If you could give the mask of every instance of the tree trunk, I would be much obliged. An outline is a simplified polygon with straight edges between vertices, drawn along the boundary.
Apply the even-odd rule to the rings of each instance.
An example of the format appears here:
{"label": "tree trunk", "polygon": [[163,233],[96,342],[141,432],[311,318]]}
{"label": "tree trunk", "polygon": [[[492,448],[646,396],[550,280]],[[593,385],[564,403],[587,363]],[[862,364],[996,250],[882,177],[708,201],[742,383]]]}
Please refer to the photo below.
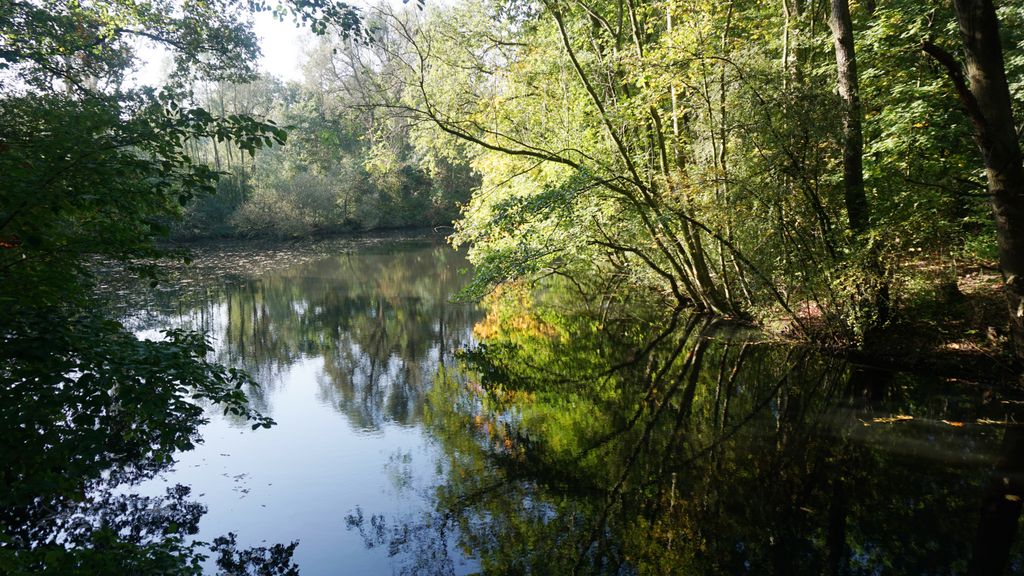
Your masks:
{"label": "tree trunk", "polygon": [[805,50],[800,47],[799,40],[803,35],[800,26],[802,17],[801,12],[800,2],[796,0],[782,0],[781,4],[782,8],[783,23],[781,39],[782,45],[781,63],[782,81],[782,89],[785,91],[802,83],[801,54]]}
{"label": "tree trunk", "polygon": [[1024,360],[1024,225],[1024,171],[1020,146],[1015,128],[999,33],[999,24],[992,0],[955,0],[954,5],[963,43],[968,85],[959,64],[953,56],[928,41],[923,44],[923,49],[946,67],[973,125],[974,138],[984,158],[988,189],[996,230],[1000,265],[1004,278],[1015,354],[1018,360]]}
{"label": "tree trunk", "polygon": [[831,9],[828,22],[833,34],[838,76],[838,91],[843,103],[842,117],[843,123],[843,161],[844,193],[849,222],[849,227],[856,237],[863,235],[868,227],[868,205],[864,188],[862,161],[863,147],[862,124],[862,110],[860,102],[852,23],[848,0],[831,0]]}

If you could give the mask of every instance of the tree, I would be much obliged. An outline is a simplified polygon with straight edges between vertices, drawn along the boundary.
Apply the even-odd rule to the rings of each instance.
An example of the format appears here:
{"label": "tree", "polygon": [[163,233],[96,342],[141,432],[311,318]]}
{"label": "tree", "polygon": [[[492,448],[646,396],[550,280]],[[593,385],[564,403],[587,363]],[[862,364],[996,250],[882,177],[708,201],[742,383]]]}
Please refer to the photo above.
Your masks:
{"label": "tree", "polygon": [[[253,383],[244,373],[205,360],[210,347],[202,333],[168,332],[162,341],[138,341],[93,293],[93,267],[101,260],[114,260],[151,278],[151,269],[133,264],[140,258],[160,254],[154,243],[195,196],[212,192],[221,173],[195,161],[185,144],[198,139],[229,140],[247,153],[286,140],[284,131],[272,123],[246,115],[219,116],[191,103],[184,86],[189,78],[241,80],[251,76],[258,49],[247,19],[250,11],[271,9],[263,2],[235,0],[175,4],[130,0],[89,3],[70,0],[11,1],[0,4],[0,309],[0,423],[4,469],[0,476],[0,567],[5,572],[52,570],[61,574],[167,571],[165,552],[177,553],[180,571],[199,570],[174,523],[160,541],[127,537],[115,530],[89,530],[79,539],[63,540],[67,524],[104,483],[141,479],[169,465],[174,451],[192,447],[203,412],[192,400],[209,400],[261,427],[273,422],[250,408],[244,391]],[[136,62],[133,39],[146,38],[167,47],[176,59],[172,84],[161,90],[124,86],[125,75]],[[321,31],[332,24],[352,31],[355,12],[345,4],[320,0],[277,7]]]}
{"label": "tree", "polygon": [[923,50],[944,66],[956,90],[957,95],[972,124],[974,139],[983,156],[993,218],[995,225],[1000,267],[1003,274],[1015,355],[1018,360],[1024,360],[1024,169],[1019,139],[1012,109],[1013,103],[1006,75],[997,14],[992,0],[955,0],[954,7],[963,46],[966,80],[963,67],[954,56],[929,39],[922,43]]}
{"label": "tree", "polygon": [[[403,101],[379,103],[407,114],[432,150],[470,146],[472,164],[483,176],[482,192],[471,200],[454,238],[472,247],[482,291],[508,280],[556,271],[561,274],[604,274],[655,289],[673,304],[726,315],[748,316],[772,306],[801,322],[789,304],[808,295],[824,300],[833,289],[827,278],[837,258],[835,221],[841,209],[841,188],[822,184],[834,137],[824,130],[839,120],[823,102],[831,97],[816,81],[779,94],[775,46],[762,43],[772,14],[758,3],[720,5],[706,2],[656,2],[622,5],[612,2],[549,2],[529,10],[504,10],[502,3],[479,2],[470,8],[456,8],[420,16],[384,12],[383,19],[403,41],[392,59],[405,65]],[[775,189],[779,180],[788,180],[800,195]]]}
{"label": "tree", "polygon": [[845,201],[850,231],[856,236],[862,236],[867,232],[869,221],[869,208],[864,189],[862,112],[852,22],[848,0],[831,0],[831,8],[828,22],[833,34],[838,75],[838,91],[843,102],[842,113],[843,135],[843,181]]}

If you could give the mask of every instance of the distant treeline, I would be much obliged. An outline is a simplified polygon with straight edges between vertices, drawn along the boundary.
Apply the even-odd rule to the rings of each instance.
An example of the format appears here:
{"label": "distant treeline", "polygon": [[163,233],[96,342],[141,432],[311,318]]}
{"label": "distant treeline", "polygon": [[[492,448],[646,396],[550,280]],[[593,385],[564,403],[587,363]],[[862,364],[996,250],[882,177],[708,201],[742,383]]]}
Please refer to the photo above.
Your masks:
{"label": "distant treeline", "polygon": [[286,145],[263,148],[254,154],[244,153],[229,142],[209,138],[188,143],[193,157],[222,173],[215,194],[198,197],[186,207],[184,218],[173,224],[172,235],[180,239],[239,236],[293,237],[379,229],[449,225],[459,216],[459,208],[480,180],[464,161],[426,158],[410,144],[408,127],[396,119],[382,118],[360,106],[359,95],[344,85],[355,80],[351,72],[341,75],[334,66],[317,65],[323,61],[314,57],[308,66],[306,83],[286,85],[270,77],[247,84],[221,82],[195,86],[195,98],[210,110],[222,115],[249,114],[272,118],[289,132]]}

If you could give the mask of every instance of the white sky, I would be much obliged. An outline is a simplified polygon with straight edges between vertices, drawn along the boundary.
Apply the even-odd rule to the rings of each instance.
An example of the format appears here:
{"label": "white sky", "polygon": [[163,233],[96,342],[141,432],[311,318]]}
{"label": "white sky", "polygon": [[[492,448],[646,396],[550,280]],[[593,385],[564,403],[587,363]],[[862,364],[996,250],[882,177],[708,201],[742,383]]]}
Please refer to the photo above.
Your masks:
{"label": "white sky", "polygon": [[[269,11],[254,15],[254,30],[258,36],[262,53],[259,64],[261,70],[286,81],[299,81],[303,79],[303,65],[307,58],[306,51],[315,44],[315,36],[306,28],[300,27],[287,16],[284,21],[278,21]],[[169,66],[166,52],[149,42],[140,42],[139,54],[141,62],[140,68],[133,76],[132,82],[154,86],[159,86]],[[367,6],[380,0],[350,0],[350,4],[356,6]],[[451,4],[451,0],[431,0],[434,4],[441,5]],[[396,6],[401,4],[402,0],[387,0]]]}
{"label": "white sky", "polygon": [[[259,69],[286,81],[302,81],[302,66],[306,59],[305,50],[313,44],[315,37],[308,29],[299,27],[289,19],[280,22],[268,12],[254,15],[254,30],[258,36],[262,54],[259,61]],[[139,41],[138,53],[140,58],[139,68],[132,76],[130,82],[158,87],[161,84],[170,66],[167,52],[150,41]]]}
{"label": "white sky", "polygon": [[302,79],[302,66],[306,59],[305,52],[308,46],[312,46],[315,37],[308,29],[300,28],[289,19],[282,22],[277,20],[268,12],[256,14],[254,29],[259,38],[262,54],[260,61],[260,69],[286,81],[298,81]]}

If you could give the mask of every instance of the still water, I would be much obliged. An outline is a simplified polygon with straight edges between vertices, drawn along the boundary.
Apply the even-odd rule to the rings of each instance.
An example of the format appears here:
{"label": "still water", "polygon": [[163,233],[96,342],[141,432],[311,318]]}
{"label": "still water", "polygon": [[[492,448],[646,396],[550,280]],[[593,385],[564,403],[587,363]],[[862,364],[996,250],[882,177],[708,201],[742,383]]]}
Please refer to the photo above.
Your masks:
{"label": "still water", "polygon": [[[240,258],[241,266],[227,261],[222,283],[211,277],[185,278],[182,291],[173,288],[152,301],[150,313],[137,322],[142,337],[157,337],[160,327],[189,327],[208,331],[215,343],[216,360],[248,370],[262,386],[248,392],[255,406],[278,423],[272,429],[252,431],[247,422],[209,410],[210,423],[200,431],[205,441],[194,450],[180,454],[173,470],[142,489],[157,496],[168,483],[190,485],[195,498],[208,506],[198,537],[207,540],[232,531],[243,547],[300,541],[294,559],[304,574],[390,574],[406,561],[392,546],[370,546],[353,524],[360,509],[390,518],[418,518],[432,511],[433,492],[448,474],[438,444],[424,424],[427,396],[434,380],[454,362],[453,353],[473,344],[472,327],[481,316],[476,305],[449,301],[467,279],[465,259],[445,245],[427,240],[379,245],[341,245],[337,254],[322,256],[301,254],[302,262],[290,266],[288,256],[250,266],[250,254],[201,254],[199,258]],[[442,555],[431,562],[456,574],[476,572],[478,563],[462,555],[453,538],[429,541]]]}
{"label": "still water", "polygon": [[[186,326],[210,331],[218,361],[248,369],[262,385],[249,393],[257,408],[278,422],[272,429],[252,431],[246,423],[211,410],[200,447],[179,455],[175,468],[139,489],[155,495],[171,484],[190,485],[193,497],[208,508],[199,526],[202,540],[234,531],[243,547],[299,541],[294,558],[303,574],[824,574],[955,574],[967,572],[971,558],[1008,559],[1010,572],[1024,571],[1020,545],[1013,532],[1018,524],[1021,433],[1013,426],[1020,403],[974,383],[867,370],[801,350],[769,344],[703,320],[643,309],[619,298],[585,296],[574,283],[554,284],[541,291],[502,290],[480,304],[454,303],[452,297],[468,280],[465,257],[438,242],[409,240],[332,246],[326,250],[228,266],[229,272],[205,272],[149,299],[148,311],[133,320],[140,335],[155,336],[161,327]],[[1011,504],[1009,512],[981,513],[991,502]]]}

